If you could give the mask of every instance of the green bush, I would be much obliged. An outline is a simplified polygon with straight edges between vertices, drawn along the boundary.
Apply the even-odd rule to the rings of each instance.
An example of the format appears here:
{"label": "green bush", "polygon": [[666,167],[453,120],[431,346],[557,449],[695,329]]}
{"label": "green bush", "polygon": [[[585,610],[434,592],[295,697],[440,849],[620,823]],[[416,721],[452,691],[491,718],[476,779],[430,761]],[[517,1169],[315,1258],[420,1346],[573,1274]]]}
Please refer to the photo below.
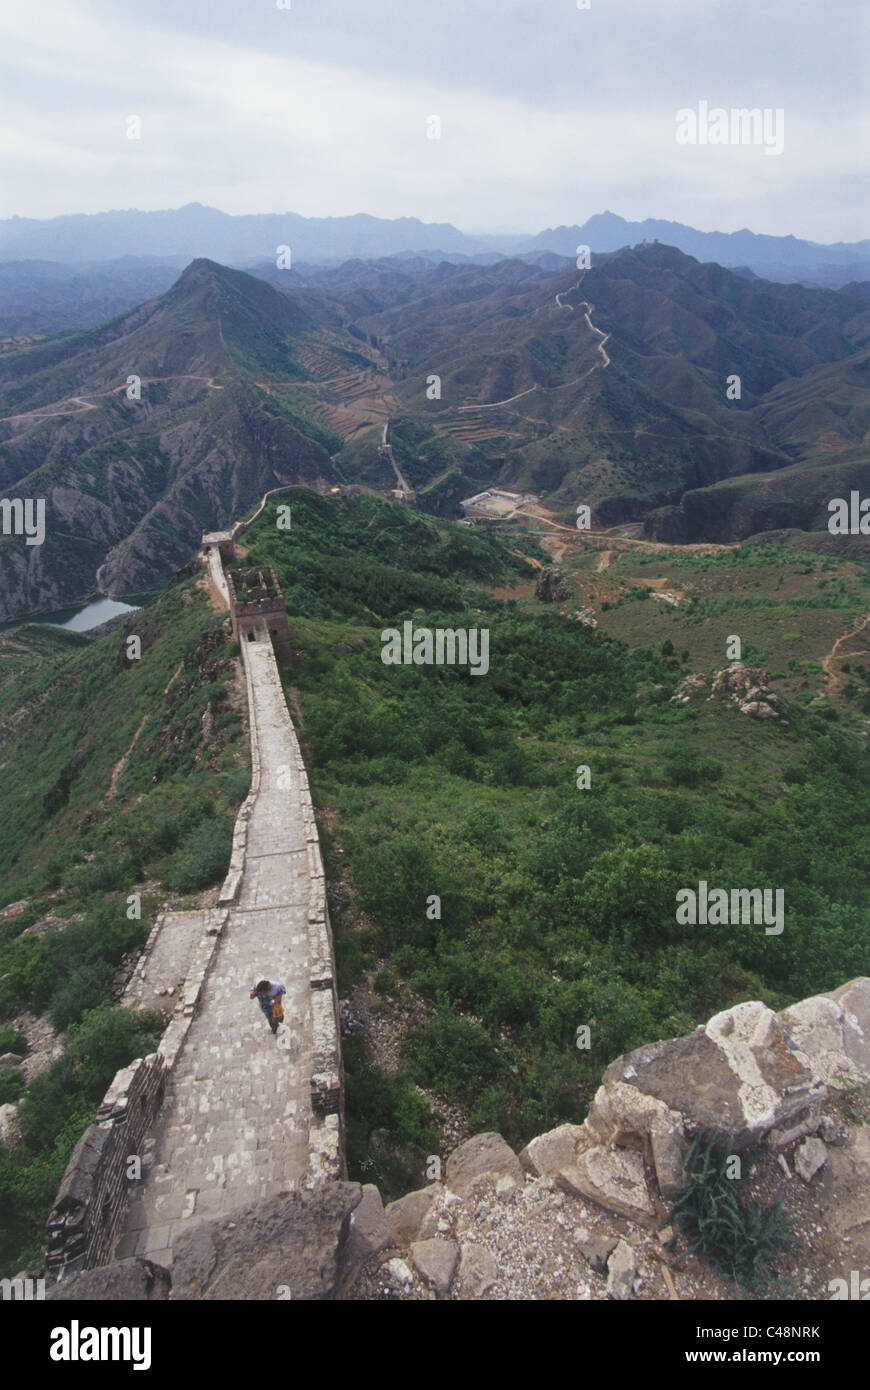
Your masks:
{"label": "green bush", "polygon": [[497,1059],[493,1045],[486,1030],[477,1018],[453,1014],[451,1010],[443,1009],[430,1021],[412,1035],[407,1048],[412,1075],[423,1085],[443,1095],[463,1096],[492,1077],[496,1069]]}
{"label": "green bush", "polygon": [[23,1088],[23,1076],[20,1068],[14,1067],[12,1068],[4,1068],[0,1073],[0,1104],[13,1103],[18,1099]]}
{"label": "green bush", "polygon": [[24,1033],[7,1026],[0,1026],[0,1055],[8,1053],[22,1054],[26,1048],[26,1039]]}
{"label": "green bush", "polygon": [[231,851],[233,829],[231,821],[208,818],[197,825],[186,835],[183,842],[181,860],[168,870],[165,880],[168,887],[184,894],[196,892],[220,881],[225,875]]}
{"label": "green bush", "polygon": [[[716,1130],[702,1129],[694,1138],[684,1161],[684,1183],[674,1196],[666,1223],[675,1225],[688,1242],[688,1253],[698,1254],[709,1261],[728,1281],[751,1291],[762,1291],[769,1283],[772,1265],[778,1256],[802,1245],[793,1232],[793,1222],[778,1203],[766,1208],[741,1193],[739,1186],[760,1156],[760,1151],[740,1155],[741,1177],[728,1178],[728,1168],[735,1156],[730,1153],[726,1138]],[[672,1248],[677,1238],[676,1234],[665,1248]]]}

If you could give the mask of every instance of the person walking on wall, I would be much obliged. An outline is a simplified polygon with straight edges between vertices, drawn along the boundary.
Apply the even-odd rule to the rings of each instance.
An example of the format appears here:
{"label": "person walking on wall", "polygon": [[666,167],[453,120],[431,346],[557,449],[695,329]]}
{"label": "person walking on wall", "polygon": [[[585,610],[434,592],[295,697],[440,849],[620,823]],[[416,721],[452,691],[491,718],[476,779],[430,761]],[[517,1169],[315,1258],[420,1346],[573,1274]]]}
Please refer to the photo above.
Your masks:
{"label": "person walking on wall", "polygon": [[282,1021],[284,1016],[283,1006],[281,1000],[286,993],[286,988],[282,984],[264,979],[258,982],[252,990],[249,997],[252,999],[256,998],[261,1009],[268,1021],[273,1035],[277,1034],[279,1025]]}

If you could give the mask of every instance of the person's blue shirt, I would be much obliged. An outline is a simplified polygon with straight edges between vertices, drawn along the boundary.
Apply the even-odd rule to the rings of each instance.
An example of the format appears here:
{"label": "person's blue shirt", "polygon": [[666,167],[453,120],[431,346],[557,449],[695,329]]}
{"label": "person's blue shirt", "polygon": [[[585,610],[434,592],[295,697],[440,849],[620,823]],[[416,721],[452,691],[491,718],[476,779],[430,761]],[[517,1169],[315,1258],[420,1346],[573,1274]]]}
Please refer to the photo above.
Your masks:
{"label": "person's blue shirt", "polygon": [[267,1017],[271,1018],[273,1004],[276,998],[287,993],[286,988],[280,983],[270,981],[268,991],[256,995],[260,1008]]}

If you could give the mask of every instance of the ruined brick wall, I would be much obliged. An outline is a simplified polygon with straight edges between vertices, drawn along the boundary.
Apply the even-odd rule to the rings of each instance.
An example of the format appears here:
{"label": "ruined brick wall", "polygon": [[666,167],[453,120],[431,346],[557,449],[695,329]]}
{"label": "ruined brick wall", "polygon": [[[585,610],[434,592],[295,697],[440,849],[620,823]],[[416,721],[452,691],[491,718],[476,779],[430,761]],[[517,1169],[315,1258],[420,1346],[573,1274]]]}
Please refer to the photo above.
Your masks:
{"label": "ruined brick wall", "polygon": [[96,1121],[83,1134],[71,1156],[48,1223],[47,1267],[55,1276],[104,1264],[110,1257],[126,1207],[129,1182],[126,1163],[131,1155],[141,1154],[143,1141],[160,1107],[165,1087],[165,1061],[156,1053],[117,1073],[97,1113]]}
{"label": "ruined brick wall", "polygon": [[[117,1072],[100,1106],[94,1123],[86,1130],[71,1155],[47,1223],[47,1265],[54,1277],[103,1264],[109,1259],[126,1211],[131,1179],[127,1175],[127,1158],[141,1155],[145,1139],[161,1107],[166,1085],[178,1058],[196,1011],[216,946],[229,915],[227,907],[203,911],[203,933],[174,1011],[155,1053]],[[173,914],[159,917],[145,948],[151,947]],[[237,823],[237,833],[244,837],[246,822]],[[232,891],[230,871],[222,892]]]}

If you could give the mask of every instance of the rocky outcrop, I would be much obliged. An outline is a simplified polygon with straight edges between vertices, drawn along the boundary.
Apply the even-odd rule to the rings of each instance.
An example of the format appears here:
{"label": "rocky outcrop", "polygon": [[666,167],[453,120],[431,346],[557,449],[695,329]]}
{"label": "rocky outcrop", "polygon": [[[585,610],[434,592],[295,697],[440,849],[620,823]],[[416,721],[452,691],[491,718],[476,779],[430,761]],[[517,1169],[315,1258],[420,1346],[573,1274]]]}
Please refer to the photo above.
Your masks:
{"label": "rocky outcrop", "polygon": [[[498,1133],[477,1134],[449,1155],[443,1177],[383,1207],[377,1188],[330,1182],[312,1192],[280,1194],[196,1228],[176,1244],[171,1298],[459,1300],[726,1298],[733,1294],[708,1265],[678,1244],[676,1264],[668,1250],[670,1201],[683,1180],[683,1160],[691,1139],[700,1129],[719,1128],[736,1160],[754,1153],[748,1173],[763,1204],[781,1200],[793,1215],[802,1244],[784,1269],[792,1298],[828,1298],[831,1280],[870,1265],[870,1125],[860,1122],[870,1074],[870,979],[860,979],[776,1013],[758,1001],[738,1004],[684,1037],[640,1047],[607,1067],[583,1125],[564,1124],[531,1140],[517,1155]],[[133,1260],[91,1273],[95,1288],[111,1288],[111,1270],[118,1270],[119,1289],[131,1288]]]}
{"label": "rocky outcrop", "polygon": [[[742,662],[736,661],[716,672],[711,681],[711,693],[707,699],[727,698],[736,705],[741,713],[759,719],[783,719],[787,712],[784,702],[769,688],[769,676],[761,669],[749,667]],[[683,678],[669,702],[679,704],[687,704],[694,695],[707,688],[707,677],[696,673]]]}
{"label": "rocky outcrop", "polygon": [[[719,1129],[736,1159],[765,1143],[771,1152],[764,1182],[776,1178],[778,1201],[792,1195],[799,1220],[821,1216],[837,1231],[824,1252],[821,1225],[813,1225],[801,1287],[806,1297],[823,1296],[813,1283],[838,1270],[844,1248],[850,1260],[867,1263],[870,1251],[870,1129],[847,1123],[837,1111],[842,1093],[870,1081],[870,979],[860,979],[777,1013],[753,1000],[716,1015],[690,1035],[639,1048],[608,1066],[583,1125],[565,1124],[531,1140],[517,1157],[498,1134],[475,1135],[448,1158],[445,1178],[390,1204],[386,1214],[394,1245],[363,1263],[352,1297],[414,1298],[635,1297],[726,1296],[708,1267],[696,1260],[697,1272],[672,1276],[662,1245],[674,1232],[660,1229],[683,1179],[683,1161],[692,1137],[701,1129]],[[797,1177],[785,1177],[775,1158],[788,1154]],[[436,1279],[427,1261],[438,1252],[441,1277]],[[402,1264],[401,1281],[389,1269]]]}
{"label": "rocky outcrop", "polygon": [[0,1145],[3,1149],[10,1150],[21,1140],[21,1127],[18,1118],[18,1108],[15,1104],[7,1103],[0,1106]]}
{"label": "rocky outcrop", "polygon": [[559,571],[546,566],[539,573],[536,584],[535,596],[539,601],[550,603],[565,600],[569,595],[569,591]]}

